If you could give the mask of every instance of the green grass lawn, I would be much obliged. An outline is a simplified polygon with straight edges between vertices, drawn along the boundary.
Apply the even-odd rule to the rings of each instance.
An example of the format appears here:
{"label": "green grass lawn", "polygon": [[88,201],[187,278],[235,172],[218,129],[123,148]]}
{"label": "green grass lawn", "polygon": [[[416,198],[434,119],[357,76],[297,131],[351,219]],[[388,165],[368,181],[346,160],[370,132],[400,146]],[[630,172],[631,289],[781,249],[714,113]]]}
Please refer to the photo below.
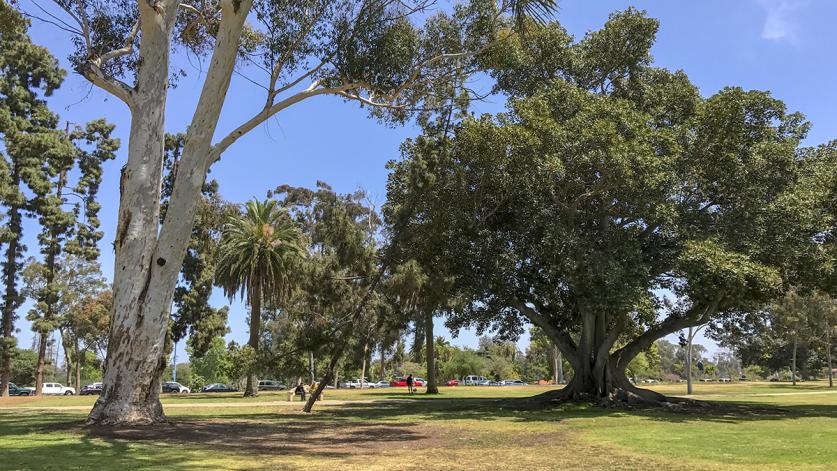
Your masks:
{"label": "green grass lawn", "polygon": [[[328,391],[326,400],[311,416],[299,412],[300,403],[282,403],[284,393],[267,393],[255,398],[203,395],[166,397],[171,424],[147,429],[92,429],[81,426],[85,410],[32,409],[91,404],[95,398],[76,397],[1,399],[0,407],[0,469],[240,469],[326,469],[353,464],[368,469],[609,469],[834,469],[837,458],[837,396],[822,383],[804,383],[795,387],[781,383],[697,384],[695,397],[747,406],[738,410],[671,413],[655,410],[612,411],[589,406],[566,405],[545,410],[528,410],[512,399],[545,391],[546,387],[482,388],[445,388],[439,396],[408,396],[402,388],[366,391]],[[685,385],[661,385],[654,388],[669,394],[685,394]]]}

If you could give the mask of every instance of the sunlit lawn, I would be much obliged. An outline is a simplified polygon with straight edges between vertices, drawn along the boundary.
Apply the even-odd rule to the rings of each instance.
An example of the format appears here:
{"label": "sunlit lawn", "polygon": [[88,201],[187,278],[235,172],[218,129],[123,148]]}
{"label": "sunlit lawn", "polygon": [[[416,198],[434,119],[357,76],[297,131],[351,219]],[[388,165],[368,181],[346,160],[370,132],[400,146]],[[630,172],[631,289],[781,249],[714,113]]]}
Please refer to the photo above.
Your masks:
{"label": "sunlit lawn", "polygon": [[[83,397],[0,399],[0,412],[0,469],[203,469],[327,469],[339,465],[354,465],[369,469],[641,469],[833,469],[837,459],[837,394],[831,393],[824,383],[803,383],[795,387],[785,383],[742,383],[738,384],[696,384],[696,396],[710,400],[749,405],[753,408],[735,412],[668,413],[657,410],[610,411],[594,407],[568,405],[548,410],[527,410],[514,401],[496,399],[523,397],[547,390],[543,387],[443,388],[441,396],[410,399],[403,388],[365,391],[327,391],[326,401],[311,416],[300,413],[300,403],[275,403],[286,399],[285,393],[263,393],[256,399],[215,395],[166,396],[164,404],[181,404],[166,411],[174,423],[149,430],[105,430],[80,427],[85,410],[32,410],[27,408],[91,404],[95,398]],[[685,384],[654,386],[668,394],[685,394]]]}

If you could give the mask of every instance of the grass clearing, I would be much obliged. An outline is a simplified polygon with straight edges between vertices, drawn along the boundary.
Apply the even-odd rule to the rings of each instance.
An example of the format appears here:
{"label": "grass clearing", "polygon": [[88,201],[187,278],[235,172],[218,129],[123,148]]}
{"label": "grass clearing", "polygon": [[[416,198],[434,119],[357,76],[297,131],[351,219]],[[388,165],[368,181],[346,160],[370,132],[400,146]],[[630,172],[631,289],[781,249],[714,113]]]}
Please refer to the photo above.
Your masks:
{"label": "grass clearing", "polygon": [[[280,402],[285,394],[267,393],[255,398],[197,395],[166,397],[164,404],[179,404],[167,411],[173,424],[147,429],[90,429],[82,427],[85,411],[30,410],[23,407],[53,407],[57,405],[90,405],[95,397],[32,398],[28,401],[3,399],[0,404],[0,469],[190,469],[212,467],[223,469],[323,469],[334,466],[357,465],[369,469],[423,469],[434,463],[450,469],[578,469],[722,469],[832,469],[837,458],[837,396],[820,383],[806,383],[796,387],[771,383],[697,385],[697,397],[755,406],[750,412],[667,413],[657,410],[611,411],[589,406],[566,405],[548,410],[523,410],[507,399],[543,392],[545,387],[473,388],[446,388],[441,396],[409,396],[402,390],[333,391],[311,416],[299,412],[300,404]],[[654,388],[672,394],[686,389],[680,385],[661,385]]]}

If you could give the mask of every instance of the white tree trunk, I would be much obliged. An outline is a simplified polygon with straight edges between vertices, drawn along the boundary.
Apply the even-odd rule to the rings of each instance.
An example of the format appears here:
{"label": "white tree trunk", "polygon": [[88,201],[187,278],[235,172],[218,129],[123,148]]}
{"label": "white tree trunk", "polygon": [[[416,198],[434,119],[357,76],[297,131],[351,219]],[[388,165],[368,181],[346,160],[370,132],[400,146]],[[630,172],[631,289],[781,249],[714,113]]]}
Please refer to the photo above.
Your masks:
{"label": "white tree trunk", "polygon": [[88,418],[88,423],[105,424],[140,423],[154,423],[166,420],[159,400],[160,386],[160,366],[172,294],[171,290],[151,290],[151,283],[159,266],[153,260],[159,222],[160,192],[164,146],[164,117],[167,94],[170,37],[176,7],[171,7],[162,14],[151,8],[140,6],[142,41],[140,51],[141,65],[137,73],[137,86],[132,114],[127,163],[123,168],[120,183],[120,205],[116,237],[114,244],[116,255],[113,289],[113,303],[102,392]]}
{"label": "white tree trunk", "polygon": [[115,243],[116,257],[114,280],[114,298],[104,379],[104,389],[88,418],[88,423],[107,424],[146,424],[166,421],[159,399],[161,376],[165,366],[164,345],[173,292],[191,233],[198,198],[211,161],[210,152],[211,142],[229,84],[236,57],[242,27],[252,1],[247,0],[239,2],[225,1],[216,45],[198,105],[188,132],[182,158],[179,164],[165,226],[159,228],[160,193],[164,150],[164,116],[167,94],[170,42],[178,2],[165,2],[163,8],[140,1],[140,20],[142,35],[137,85],[133,95],[132,119],[127,162],[121,178],[119,219]]}
{"label": "white tree trunk", "polygon": [[368,341],[364,344],[362,365],[360,383],[360,387],[362,390],[365,386],[365,380],[367,364]]}

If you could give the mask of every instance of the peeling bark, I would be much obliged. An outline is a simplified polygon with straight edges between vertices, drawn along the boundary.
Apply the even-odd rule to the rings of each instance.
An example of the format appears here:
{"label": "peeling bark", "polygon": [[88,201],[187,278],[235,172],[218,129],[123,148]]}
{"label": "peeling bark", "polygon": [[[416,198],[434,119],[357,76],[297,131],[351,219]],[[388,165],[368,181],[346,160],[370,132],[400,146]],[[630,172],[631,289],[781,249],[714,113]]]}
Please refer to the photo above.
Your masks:
{"label": "peeling bark", "polygon": [[129,104],[132,114],[127,163],[122,173],[114,284],[114,295],[103,391],[87,419],[88,424],[152,424],[166,421],[159,399],[162,372],[165,367],[165,339],[173,292],[190,237],[200,191],[212,160],[211,141],[229,85],[243,25],[252,1],[239,1],[234,12],[232,2],[222,2],[222,17],[216,37],[216,44],[199,99],[187,136],[168,209],[169,216],[163,226],[159,225],[162,166],[164,151],[164,118],[167,93],[171,37],[179,2],[152,3],[139,2],[141,35],[140,58],[136,87],[130,91]]}

